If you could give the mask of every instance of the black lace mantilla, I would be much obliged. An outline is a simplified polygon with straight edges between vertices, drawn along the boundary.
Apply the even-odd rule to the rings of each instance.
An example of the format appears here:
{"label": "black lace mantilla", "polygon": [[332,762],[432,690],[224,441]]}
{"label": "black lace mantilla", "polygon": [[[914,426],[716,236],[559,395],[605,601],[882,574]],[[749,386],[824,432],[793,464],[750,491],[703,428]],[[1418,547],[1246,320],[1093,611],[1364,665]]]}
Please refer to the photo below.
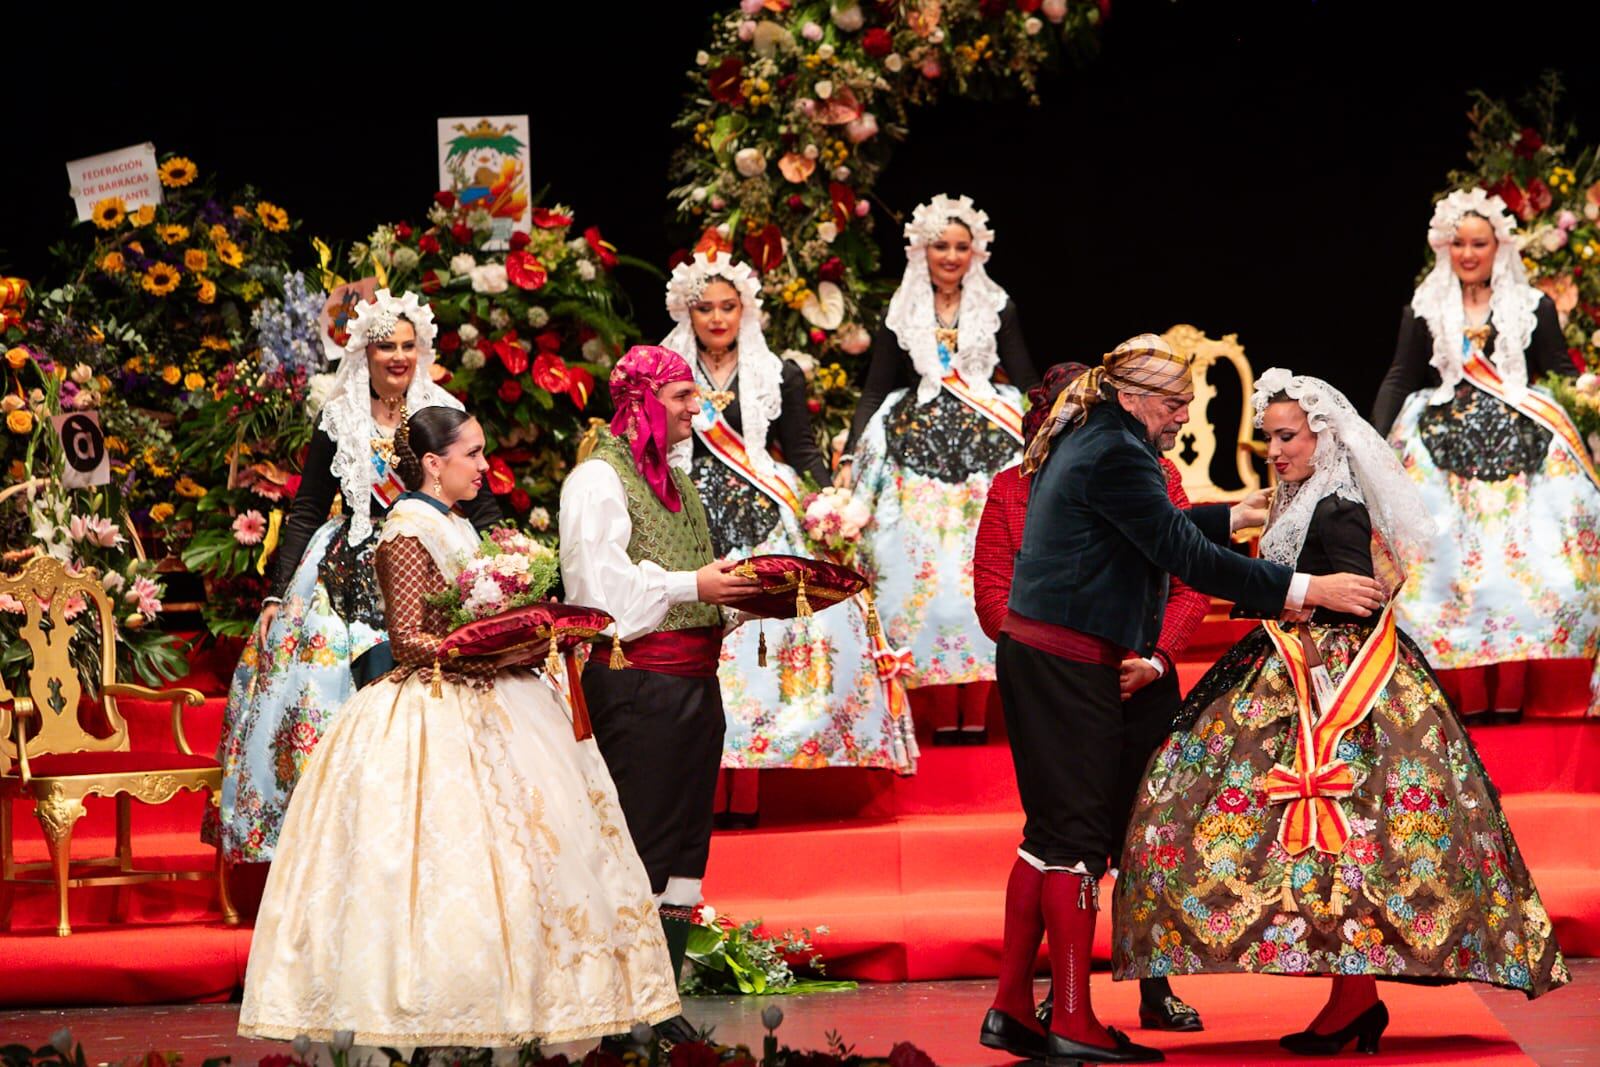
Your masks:
{"label": "black lace mantilla", "polygon": [[1437,466],[1460,477],[1495,482],[1537,471],[1543,463],[1551,442],[1551,433],[1509,406],[1465,381],[1458,383],[1450,403],[1427,406],[1419,418],[1419,434]]}
{"label": "black lace mantilla", "polygon": [[360,545],[352,546],[350,542],[350,519],[346,517],[330,542],[319,566],[319,577],[329,596],[331,609],[347,624],[361,622],[381,631],[385,627],[375,563],[381,520],[375,515],[373,533]]}
{"label": "black lace mantilla", "polygon": [[915,388],[909,388],[888,414],[885,421],[887,455],[894,464],[947,484],[960,484],[974,474],[992,474],[1011,464],[1020,447],[1014,438],[944,389],[928,404],[918,404]]}
{"label": "black lace mantilla", "polygon": [[714,552],[719,558],[734,552],[746,553],[769,538],[781,521],[778,506],[772,499],[710,453],[694,456],[691,475],[706,512]]}

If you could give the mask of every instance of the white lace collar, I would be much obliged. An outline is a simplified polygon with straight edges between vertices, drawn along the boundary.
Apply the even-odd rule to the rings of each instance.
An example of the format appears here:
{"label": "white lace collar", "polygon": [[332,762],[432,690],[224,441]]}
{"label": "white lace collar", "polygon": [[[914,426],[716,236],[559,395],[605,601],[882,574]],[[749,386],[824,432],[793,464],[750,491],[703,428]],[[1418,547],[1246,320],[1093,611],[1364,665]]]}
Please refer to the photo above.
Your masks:
{"label": "white lace collar", "polygon": [[415,538],[423,545],[446,580],[450,582],[476,553],[480,538],[470,521],[427,500],[401,498],[389,513],[379,537],[380,545],[401,536]]}

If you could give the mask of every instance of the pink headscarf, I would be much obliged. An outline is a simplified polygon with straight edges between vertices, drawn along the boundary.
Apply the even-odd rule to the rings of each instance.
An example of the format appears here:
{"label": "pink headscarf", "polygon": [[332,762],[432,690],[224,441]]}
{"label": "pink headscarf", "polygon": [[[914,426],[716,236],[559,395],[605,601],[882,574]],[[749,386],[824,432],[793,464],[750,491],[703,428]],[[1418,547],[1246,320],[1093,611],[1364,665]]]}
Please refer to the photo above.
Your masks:
{"label": "pink headscarf", "polygon": [[613,369],[609,381],[610,392],[616,411],[610,425],[613,435],[627,440],[637,469],[660,501],[672,512],[681,510],[681,501],[667,463],[667,414],[655,393],[665,385],[694,379],[692,370],[680,355],[664,347],[639,345],[631,347]]}

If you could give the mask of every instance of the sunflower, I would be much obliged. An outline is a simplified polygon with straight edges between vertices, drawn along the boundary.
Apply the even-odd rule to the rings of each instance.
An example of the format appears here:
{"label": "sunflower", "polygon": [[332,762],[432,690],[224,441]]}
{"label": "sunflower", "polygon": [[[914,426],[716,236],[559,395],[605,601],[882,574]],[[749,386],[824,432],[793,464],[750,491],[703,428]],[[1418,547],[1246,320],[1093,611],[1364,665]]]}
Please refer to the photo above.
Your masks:
{"label": "sunflower", "polygon": [[183,383],[185,388],[192,392],[201,390],[205,386],[206,382],[205,376],[197,372],[191,372],[184,376]]}
{"label": "sunflower", "polygon": [[208,235],[214,245],[220,244],[228,239],[228,232],[225,226],[219,223],[209,226]]}
{"label": "sunflower", "polygon": [[225,240],[217,243],[217,256],[223,263],[231,267],[237,268],[241,267],[244,261],[244,255],[239,246],[230,240]]}
{"label": "sunflower", "polygon": [[18,435],[30,433],[34,425],[32,413],[25,409],[17,409],[8,413],[6,417],[7,428],[13,433]]}
{"label": "sunflower", "polygon": [[141,284],[145,290],[157,296],[164,296],[176,289],[181,279],[181,272],[174,266],[164,263],[155,263],[146,272]]}
{"label": "sunflower", "polygon": [[214,303],[216,296],[216,285],[212,280],[205,278],[199,279],[197,298],[200,303],[208,305]]}
{"label": "sunflower", "polygon": [[267,201],[259,201],[256,206],[256,212],[266,229],[273,232],[282,232],[288,229],[290,222],[287,212],[281,208]]}
{"label": "sunflower", "polygon": [[107,230],[115,228],[123,222],[126,216],[124,201],[119,197],[110,197],[95,204],[91,214],[92,221],[99,228]]}
{"label": "sunflower", "polygon": [[163,523],[173,517],[176,508],[170,503],[162,502],[151,507],[149,515],[151,521],[157,523]]}
{"label": "sunflower", "polygon": [[186,157],[177,156],[169,159],[159,166],[159,177],[162,184],[170,188],[179,188],[189,184],[197,177],[197,169],[194,163]]}
{"label": "sunflower", "polygon": [[214,335],[204,335],[199,343],[202,350],[221,351],[230,351],[232,347],[230,342],[224,338]]}
{"label": "sunflower", "polygon": [[187,239],[190,231],[187,227],[177,224],[171,224],[157,227],[156,231],[157,235],[162,242],[169,245],[179,243]]}
{"label": "sunflower", "polygon": [[189,476],[183,476],[176,483],[174,487],[176,492],[180,495],[190,499],[198,499],[207,495],[208,490],[197,483]]}
{"label": "sunflower", "polygon": [[201,249],[190,248],[184,251],[184,265],[191,273],[200,273],[206,270],[209,264],[209,258],[206,252]]}
{"label": "sunflower", "polygon": [[105,446],[108,452],[114,452],[120,454],[126,454],[127,450],[126,443],[121,437],[114,435],[107,435],[105,438]]}
{"label": "sunflower", "polygon": [[144,227],[149,225],[153,222],[155,215],[155,209],[153,205],[147,204],[140,207],[129,216],[131,224],[136,227]]}
{"label": "sunflower", "polygon": [[99,265],[101,271],[110,274],[121,274],[125,268],[125,261],[121,252],[111,251],[101,258]]}
{"label": "sunflower", "polygon": [[169,364],[162,369],[161,376],[164,382],[170,385],[178,385],[182,378],[182,371],[175,365]]}

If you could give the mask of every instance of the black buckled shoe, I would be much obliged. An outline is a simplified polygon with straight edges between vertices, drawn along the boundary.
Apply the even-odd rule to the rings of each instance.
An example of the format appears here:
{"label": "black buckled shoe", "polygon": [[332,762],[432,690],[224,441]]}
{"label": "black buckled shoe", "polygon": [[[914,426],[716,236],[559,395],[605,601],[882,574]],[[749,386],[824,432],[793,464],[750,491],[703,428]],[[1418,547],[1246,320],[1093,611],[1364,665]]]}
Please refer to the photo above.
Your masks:
{"label": "black buckled shoe", "polygon": [[657,1037],[668,1046],[701,1040],[701,1032],[682,1015],[680,1014],[656,1024],[654,1028]]}
{"label": "black buckled shoe", "polygon": [[1000,1050],[1024,1060],[1038,1060],[1046,1057],[1046,1035],[1031,1029],[1008,1014],[992,1007],[985,1015],[980,1033],[980,1043],[986,1047]]}
{"label": "black buckled shoe", "polygon": [[1047,1067],[1073,1067],[1081,1063],[1146,1063],[1165,1062],[1164,1054],[1156,1048],[1135,1044],[1123,1033],[1115,1028],[1107,1027],[1107,1032],[1117,1044],[1111,1048],[1074,1041],[1053,1032],[1048,1033],[1045,1061]]}
{"label": "black buckled shoe", "polygon": [[1204,1030],[1203,1022],[1197,1011],[1175,995],[1166,995],[1156,1004],[1141,1000],[1139,1011],[1140,1026],[1145,1029],[1172,1032],[1195,1032]]}
{"label": "black buckled shoe", "polygon": [[1280,1046],[1298,1055],[1317,1056],[1336,1056],[1354,1039],[1356,1043],[1356,1052],[1375,1055],[1379,1050],[1379,1041],[1390,1020],[1386,1005],[1379,1000],[1344,1028],[1331,1034],[1319,1034],[1308,1030],[1282,1037],[1279,1041]]}

